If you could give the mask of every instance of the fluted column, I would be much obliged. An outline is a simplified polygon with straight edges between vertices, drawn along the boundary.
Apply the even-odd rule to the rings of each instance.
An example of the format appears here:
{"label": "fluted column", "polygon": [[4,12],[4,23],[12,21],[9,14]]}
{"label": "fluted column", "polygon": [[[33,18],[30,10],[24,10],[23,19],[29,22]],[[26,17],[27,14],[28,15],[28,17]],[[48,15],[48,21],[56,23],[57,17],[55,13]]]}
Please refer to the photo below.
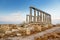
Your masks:
{"label": "fluted column", "polygon": [[51,15],[49,15],[49,24],[51,24]]}
{"label": "fluted column", "polygon": [[43,12],[43,22],[45,21],[44,18],[45,20],[44,14]]}
{"label": "fluted column", "polygon": [[34,8],[34,22],[36,22],[36,10]]}
{"label": "fluted column", "polygon": [[37,11],[37,22],[40,22],[39,18],[40,20],[39,15],[39,11]]}
{"label": "fluted column", "polygon": [[51,23],[51,14],[50,16],[50,25]]}
{"label": "fluted column", "polygon": [[42,22],[42,12],[40,12],[40,22]]}
{"label": "fluted column", "polygon": [[49,23],[49,19],[47,14],[46,16],[46,21],[47,25]]}
{"label": "fluted column", "polygon": [[29,21],[28,18],[29,20],[29,15],[26,15],[26,22],[30,22]]}
{"label": "fluted column", "polygon": [[47,22],[49,25],[50,22],[49,15],[47,15]]}
{"label": "fluted column", "polygon": [[32,8],[30,8],[30,13],[29,22],[33,21],[32,20]]}
{"label": "fluted column", "polygon": [[47,23],[47,14],[45,14],[45,23]]}
{"label": "fluted column", "polygon": [[45,23],[47,23],[47,15],[45,13]]}

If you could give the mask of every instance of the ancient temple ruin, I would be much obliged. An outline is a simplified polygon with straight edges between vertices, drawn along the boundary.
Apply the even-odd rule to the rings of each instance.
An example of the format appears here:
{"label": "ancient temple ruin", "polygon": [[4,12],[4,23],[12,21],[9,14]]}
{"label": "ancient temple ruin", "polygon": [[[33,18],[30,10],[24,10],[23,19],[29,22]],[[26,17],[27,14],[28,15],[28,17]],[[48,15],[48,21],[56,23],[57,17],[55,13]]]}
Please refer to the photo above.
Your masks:
{"label": "ancient temple ruin", "polygon": [[47,24],[51,24],[51,15],[45,12],[34,7],[30,7],[30,14],[28,15],[26,15],[26,22],[31,23],[39,23],[42,24],[40,23]]}

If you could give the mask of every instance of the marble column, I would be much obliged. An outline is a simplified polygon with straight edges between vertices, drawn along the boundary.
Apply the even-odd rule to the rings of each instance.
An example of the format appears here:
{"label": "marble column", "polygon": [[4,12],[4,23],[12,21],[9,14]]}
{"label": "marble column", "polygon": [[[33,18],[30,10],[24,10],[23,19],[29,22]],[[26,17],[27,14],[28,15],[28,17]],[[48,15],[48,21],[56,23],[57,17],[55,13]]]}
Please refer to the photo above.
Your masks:
{"label": "marble column", "polygon": [[37,22],[40,22],[39,18],[40,20],[39,15],[39,11],[37,11]]}
{"label": "marble column", "polygon": [[45,21],[44,18],[45,20],[44,14],[43,12],[43,22]]}
{"label": "marble column", "polygon": [[48,14],[47,16],[47,21],[48,25],[50,23],[50,19]]}
{"label": "marble column", "polygon": [[26,22],[29,22],[28,17],[29,19],[29,15],[26,15]]}
{"label": "marble column", "polygon": [[36,10],[34,8],[34,22],[36,22]]}
{"label": "marble column", "polygon": [[50,25],[51,23],[51,14],[50,16]]}
{"label": "marble column", "polygon": [[51,15],[49,15],[49,24],[51,24]]}
{"label": "marble column", "polygon": [[34,22],[34,16],[32,16],[32,22]]}
{"label": "marble column", "polygon": [[45,13],[45,24],[47,21],[47,15]]}
{"label": "marble column", "polygon": [[40,22],[42,22],[42,12],[40,10]]}
{"label": "marble column", "polygon": [[32,20],[32,8],[30,8],[30,15],[29,19],[30,21],[29,22],[33,21]]}

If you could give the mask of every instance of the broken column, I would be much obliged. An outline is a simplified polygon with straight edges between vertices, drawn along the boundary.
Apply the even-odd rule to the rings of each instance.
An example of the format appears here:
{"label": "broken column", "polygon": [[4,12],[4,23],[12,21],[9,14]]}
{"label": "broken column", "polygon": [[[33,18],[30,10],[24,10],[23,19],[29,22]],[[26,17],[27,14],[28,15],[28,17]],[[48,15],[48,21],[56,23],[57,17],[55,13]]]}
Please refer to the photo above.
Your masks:
{"label": "broken column", "polygon": [[26,22],[29,22],[29,15],[26,15]]}

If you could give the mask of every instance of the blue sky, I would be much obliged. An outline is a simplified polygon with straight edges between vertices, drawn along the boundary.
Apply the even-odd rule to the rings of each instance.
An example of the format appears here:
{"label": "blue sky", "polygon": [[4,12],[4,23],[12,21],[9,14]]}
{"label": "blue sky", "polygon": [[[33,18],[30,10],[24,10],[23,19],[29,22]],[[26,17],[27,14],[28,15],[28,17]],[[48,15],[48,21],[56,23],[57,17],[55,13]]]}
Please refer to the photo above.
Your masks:
{"label": "blue sky", "polygon": [[10,23],[8,24],[15,23],[20,23],[26,20],[25,19],[26,14],[29,14],[29,7],[32,6],[33,6],[46,12],[52,15],[52,23],[60,23],[60,17],[59,19],[60,15],[60,10],[59,12],[60,8],[60,0],[0,0],[0,25],[1,23],[3,24],[7,23],[5,24]]}

